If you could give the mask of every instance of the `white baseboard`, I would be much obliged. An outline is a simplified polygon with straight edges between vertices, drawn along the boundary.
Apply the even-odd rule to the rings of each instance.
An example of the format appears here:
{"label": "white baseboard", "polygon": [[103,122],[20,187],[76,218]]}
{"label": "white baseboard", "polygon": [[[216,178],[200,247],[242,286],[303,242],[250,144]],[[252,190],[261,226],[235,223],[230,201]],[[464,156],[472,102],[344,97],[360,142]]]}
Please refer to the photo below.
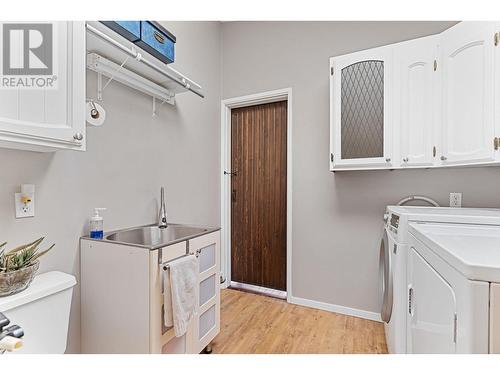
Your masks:
{"label": "white baseboard", "polygon": [[309,307],[315,308],[331,312],[362,318],[374,321],[381,322],[381,318],[379,313],[372,312],[339,305],[332,304],[296,297],[290,295],[288,302],[294,304]]}

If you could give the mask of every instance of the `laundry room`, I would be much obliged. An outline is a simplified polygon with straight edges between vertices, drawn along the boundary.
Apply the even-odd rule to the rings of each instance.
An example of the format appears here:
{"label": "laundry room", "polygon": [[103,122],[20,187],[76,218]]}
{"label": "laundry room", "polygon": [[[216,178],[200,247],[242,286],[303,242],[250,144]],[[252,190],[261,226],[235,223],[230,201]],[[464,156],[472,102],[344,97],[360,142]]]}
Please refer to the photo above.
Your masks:
{"label": "laundry room", "polygon": [[93,366],[93,358],[147,366],[179,365],[191,360],[207,364],[207,372],[236,359],[249,371],[267,361],[283,361],[285,367],[302,366],[313,358],[335,362],[341,354],[356,354],[365,361],[410,361],[417,364],[420,354],[456,355],[481,354],[500,354],[500,193],[500,23],[490,14],[450,12],[445,6],[430,17],[422,4],[420,14],[386,13],[370,4],[359,14],[354,1],[341,12],[325,5],[292,4],[284,11],[277,1],[257,2],[251,12],[231,4],[162,4],[146,1],[139,12],[134,2],[124,1],[122,10],[90,0],[54,17],[35,2],[24,14],[14,3],[0,22],[0,363],[14,364],[26,355],[37,354],[49,367],[53,358]]}

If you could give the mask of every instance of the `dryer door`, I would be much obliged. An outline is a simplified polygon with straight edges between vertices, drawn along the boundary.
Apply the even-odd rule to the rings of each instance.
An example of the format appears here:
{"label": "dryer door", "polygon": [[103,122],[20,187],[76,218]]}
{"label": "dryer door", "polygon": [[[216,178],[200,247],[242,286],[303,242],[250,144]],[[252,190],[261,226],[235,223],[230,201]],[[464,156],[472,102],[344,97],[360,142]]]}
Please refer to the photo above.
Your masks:
{"label": "dryer door", "polygon": [[457,317],[456,313],[457,309],[454,291],[450,285],[415,249],[411,248],[409,253],[408,264],[408,309],[407,332],[407,347],[408,353],[417,354],[447,354],[456,352]]}
{"label": "dryer door", "polygon": [[382,297],[382,301],[381,318],[384,322],[388,323],[391,317],[393,304],[393,287],[392,268],[388,234],[386,229],[384,232],[380,247],[379,270],[379,276],[380,290]]}

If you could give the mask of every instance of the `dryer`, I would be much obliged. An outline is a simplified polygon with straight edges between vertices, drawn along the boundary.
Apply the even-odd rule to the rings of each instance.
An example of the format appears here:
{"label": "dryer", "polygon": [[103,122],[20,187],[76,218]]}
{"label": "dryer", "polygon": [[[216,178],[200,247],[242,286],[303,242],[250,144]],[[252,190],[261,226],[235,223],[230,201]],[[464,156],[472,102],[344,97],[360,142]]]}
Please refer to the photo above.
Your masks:
{"label": "dryer", "polygon": [[411,234],[408,261],[407,348],[409,353],[445,354],[450,353],[498,353],[500,346],[498,291],[500,284],[500,225],[482,225],[427,223],[412,223],[409,230]]}
{"label": "dryer", "polygon": [[390,354],[407,353],[407,309],[408,299],[407,276],[407,264],[410,236],[409,229],[410,223],[426,222],[468,224],[481,224],[500,225],[500,210],[496,209],[455,208],[443,207],[401,206],[387,206],[384,218],[384,232],[380,247],[379,276],[380,293],[382,302],[381,317],[383,322],[388,350]]}

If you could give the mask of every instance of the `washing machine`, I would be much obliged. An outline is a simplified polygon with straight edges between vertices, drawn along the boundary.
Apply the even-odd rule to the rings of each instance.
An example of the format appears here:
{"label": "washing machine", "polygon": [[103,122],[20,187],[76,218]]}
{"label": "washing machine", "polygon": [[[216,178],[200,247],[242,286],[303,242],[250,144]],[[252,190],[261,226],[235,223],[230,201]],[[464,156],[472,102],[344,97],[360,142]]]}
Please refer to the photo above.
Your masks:
{"label": "washing machine", "polygon": [[496,209],[455,208],[443,207],[404,206],[387,206],[384,216],[384,230],[380,248],[379,277],[381,301],[381,318],[383,322],[388,350],[392,354],[407,353],[407,309],[408,299],[407,276],[407,264],[410,237],[409,228],[410,224],[423,222],[432,223],[481,224],[500,225],[500,210]]}
{"label": "washing machine", "polygon": [[[412,207],[388,206],[384,218],[384,231],[380,246],[380,255],[379,272],[380,288],[382,301],[381,318],[384,323],[384,327],[388,352],[392,354],[401,354],[406,353],[406,316],[405,312],[406,298],[406,259],[408,251],[408,233],[407,229],[408,223],[408,212],[412,212]],[[421,212],[421,208],[417,208]]]}

